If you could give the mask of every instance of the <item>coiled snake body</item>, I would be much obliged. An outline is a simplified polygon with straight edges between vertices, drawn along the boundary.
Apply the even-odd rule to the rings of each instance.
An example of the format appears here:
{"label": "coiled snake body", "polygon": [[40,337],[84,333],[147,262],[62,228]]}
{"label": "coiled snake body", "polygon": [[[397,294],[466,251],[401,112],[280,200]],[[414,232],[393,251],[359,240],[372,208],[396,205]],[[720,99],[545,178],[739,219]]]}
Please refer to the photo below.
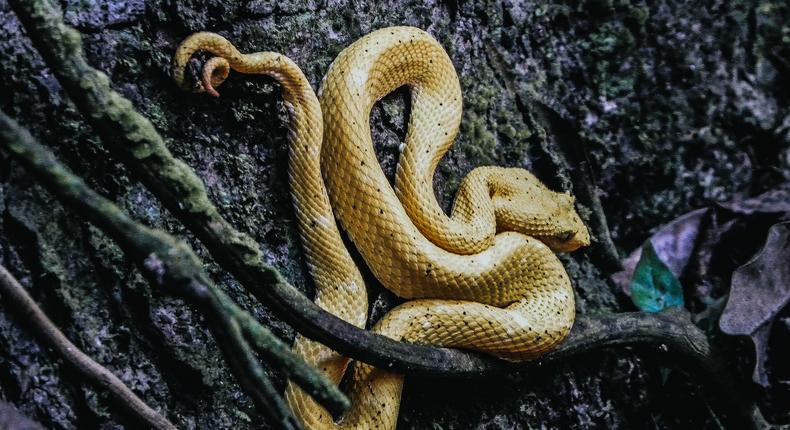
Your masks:
{"label": "coiled snake body", "polygon": [[[397,295],[410,300],[390,311],[371,329],[398,340],[431,345],[475,349],[510,360],[529,360],[549,351],[566,336],[575,318],[574,297],[570,280],[553,251],[569,251],[590,243],[587,229],[575,211],[573,197],[547,189],[531,173],[519,168],[482,167],[474,170],[461,183],[450,217],[445,214],[436,200],[432,186],[435,167],[454,141],[461,118],[461,92],[456,72],[446,52],[428,33],[412,27],[393,27],[371,32],[344,50],[332,63],[317,97],[301,70],[288,58],[272,52],[241,54],[229,41],[214,33],[197,33],[184,40],[174,58],[174,77],[183,88],[192,89],[185,81],[184,70],[192,54],[203,49],[216,56],[204,65],[202,84],[196,90],[214,93],[231,70],[274,76],[283,87],[283,97],[291,113],[290,184],[308,266],[316,284],[316,304],[360,327],[366,326],[368,298],[363,278],[346,248],[335,221],[336,216],[378,280]],[[293,384],[286,389],[288,402],[307,428],[391,429],[396,427],[403,376],[359,363],[353,366],[350,387],[353,408],[339,423]],[[410,86],[412,99],[408,130],[397,169],[395,187],[391,187],[376,158],[369,123],[370,110],[379,99],[402,85]],[[294,347],[299,354],[339,383],[350,361],[320,344],[298,336]]]}

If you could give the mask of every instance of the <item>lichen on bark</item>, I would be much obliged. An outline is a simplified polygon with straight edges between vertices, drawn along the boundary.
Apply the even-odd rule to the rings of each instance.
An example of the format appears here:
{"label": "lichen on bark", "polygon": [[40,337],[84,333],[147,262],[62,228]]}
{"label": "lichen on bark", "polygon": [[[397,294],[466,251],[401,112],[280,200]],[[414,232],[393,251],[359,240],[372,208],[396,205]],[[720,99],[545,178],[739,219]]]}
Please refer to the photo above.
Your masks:
{"label": "lichen on bark", "polygon": [[[790,167],[790,127],[787,98],[788,7],[780,2],[728,2],[718,5],[605,1],[531,3],[502,1],[428,2],[309,2],[140,0],[123,2],[127,7],[104,9],[96,2],[62,1],[67,22],[81,30],[89,62],[109,75],[115,89],[134,104],[168,140],[168,149],[197,172],[224,218],[259,242],[265,259],[304,291],[310,291],[291,211],[286,174],[287,117],[274,82],[262,77],[231,77],[220,100],[184,94],[170,81],[170,55],[179,41],[194,30],[220,31],[244,50],[276,50],[294,58],[316,87],[335,54],[361,35],[385,25],[406,24],[426,28],[446,47],[461,77],[466,109],[459,141],[440,166],[435,189],[447,206],[461,177],[478,164],[530,167],[556,188],[569,187],[570,176],[535,113],[519,105],[518,98],[535,97],[575,127],[590,163],[616,246],[623,252],[633,248],[655,227],[690,208],[729,197],[746,186],[769,187]],[[171,410],[185,428],[253,428],[261,418],[239,391],[197,314],[180,301],[155,295],[107,237],[66,211],[9,160],[0,158],[0,263],[13,269],[66,333],[140,392],[149,404]],[[400,428],[534,427],[601,426],[630,429],[652,416],[660,429],[682,422],[704,425],[711,417],[686,383],[663,387],[660,373],[646,356],[620,351],[567,362],[535,381],[518,375],[481,382],[470,392],[468,383],[415,379],[407,381]],[[108,156],[35,54],[4,0],[0,0],[0,67],[3,110],[26,124],[82,177],[140,221],[184,236],[205,260],[209,255],[153,197]],[[4,314],[0,314],[0,396],[51,428],[80,428],[124,422],[97,391],[79,385],[68,372]],[[593,250],[564,258],[578,290],[581,313],[622,309],[622,298],[591,258]],[[405,92],[400,91],[375,108],[371,122],[383,167],[394,170],[396,149],[406,130]],[[235,300],[286,338],[294,334],[212,262],[206,270]],[[675,410],[683,402],[690,412]]]}

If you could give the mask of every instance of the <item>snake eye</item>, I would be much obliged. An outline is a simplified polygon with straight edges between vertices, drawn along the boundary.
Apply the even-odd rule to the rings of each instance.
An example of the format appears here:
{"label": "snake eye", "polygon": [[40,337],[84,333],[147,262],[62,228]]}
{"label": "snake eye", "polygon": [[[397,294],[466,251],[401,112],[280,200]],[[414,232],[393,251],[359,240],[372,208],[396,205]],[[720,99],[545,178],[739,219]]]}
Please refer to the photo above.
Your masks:
{"label": "snake eye", "polygon": [[560,241],[565,242],[569,241],[574,235],[574,232],[570,231],[568,231],[560,234],[559,237]]}

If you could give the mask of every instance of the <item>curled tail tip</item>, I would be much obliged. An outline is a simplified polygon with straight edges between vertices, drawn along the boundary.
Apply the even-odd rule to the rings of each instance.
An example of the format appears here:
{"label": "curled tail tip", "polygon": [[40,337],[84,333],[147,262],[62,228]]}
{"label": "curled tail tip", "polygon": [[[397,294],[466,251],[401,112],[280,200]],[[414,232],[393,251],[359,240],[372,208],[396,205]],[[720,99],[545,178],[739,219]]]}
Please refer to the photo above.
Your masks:
{"label": "curled tail tip", "polygon": [[[186,71],[191,58],[196,53],[200,51],[208,51],[215,55],[224,56],[221,50],[233,49],[233,45],[221,35],[210,32],[196,32],[185,38],[178,46],[173,57],[172,72],[173,77],[177,84],[182,90],[195,93],[200,93],[207,92],[212,93],[198,80],[194,85],[187,81],[186,76]],[[217,91],[212,91],[215,95]]]}
{"label": "curled tail tip", "polygon": [[210,87],[205,89],[205,92],[209,95],[213,97],[219,98],[220,96],[219,92],[218,92],[212,87]]}

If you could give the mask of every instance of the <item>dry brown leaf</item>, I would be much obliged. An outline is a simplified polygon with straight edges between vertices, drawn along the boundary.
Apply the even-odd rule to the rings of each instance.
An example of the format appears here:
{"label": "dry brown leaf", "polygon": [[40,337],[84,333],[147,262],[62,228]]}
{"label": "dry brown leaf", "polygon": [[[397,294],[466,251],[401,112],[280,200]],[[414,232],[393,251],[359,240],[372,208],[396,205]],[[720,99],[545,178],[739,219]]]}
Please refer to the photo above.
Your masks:
{"label": "dry brown leaf", "polygon": [[752,260],[735,270],[733,274],[729,298],[719,323],[721,330],[725,333],[733,335],[745,335],[750,336],[755,345],[757,358],[752,380],[766,388],[769,384],[766,366],[768,338],[774,321],[778,314],[790,301],[790,222],[783,222],[770,227],[764,247]]}

